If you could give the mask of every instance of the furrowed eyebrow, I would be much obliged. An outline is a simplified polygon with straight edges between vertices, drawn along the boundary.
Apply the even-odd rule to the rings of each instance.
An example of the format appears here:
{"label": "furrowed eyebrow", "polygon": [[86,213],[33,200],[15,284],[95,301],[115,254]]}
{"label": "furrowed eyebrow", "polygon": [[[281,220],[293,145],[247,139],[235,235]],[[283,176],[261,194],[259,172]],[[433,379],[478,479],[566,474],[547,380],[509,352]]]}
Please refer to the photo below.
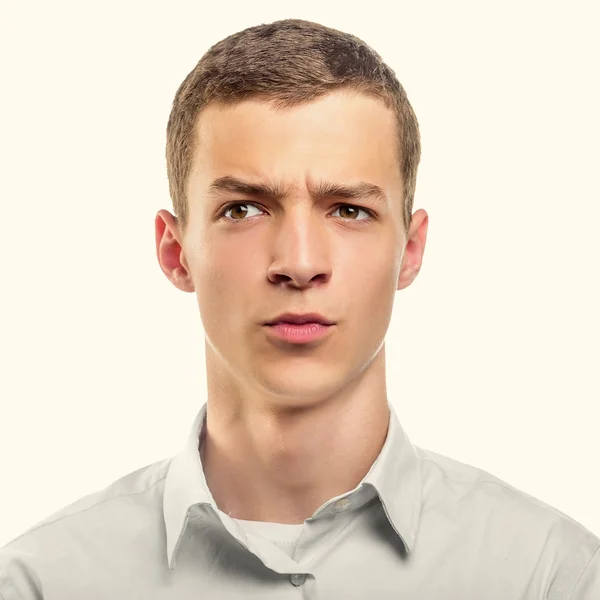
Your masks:
{"label": "furrowed eyebrow", "polygon": [[[339,197],[347,199],[359,199],[385,203],[387,198],[382,188],[374,184],[363,182],[349,185],[330,181],[320,181],[314,189],[309,191],[314,199],[320,199],[330,197]],[[237,193],[245,195],[270,198],[276,200],[280,200],[290,193],[288,189],[276,184],[262,183],[254,184],[232,176],[224,176],[214,180],[209,187],[209,195],[218,194],[224,192]]]}

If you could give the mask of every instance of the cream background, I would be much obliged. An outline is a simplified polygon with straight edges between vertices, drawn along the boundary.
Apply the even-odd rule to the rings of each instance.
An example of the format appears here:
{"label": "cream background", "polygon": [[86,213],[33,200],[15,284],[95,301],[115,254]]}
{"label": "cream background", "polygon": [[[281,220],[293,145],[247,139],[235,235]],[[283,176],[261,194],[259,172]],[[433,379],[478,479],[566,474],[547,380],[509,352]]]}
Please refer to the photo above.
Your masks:
{"label": "cream background", "polygon": [[1,384],[0,395],[0,546],[52,512],[134,470],[177,452],[205,395],[203,333],[194,295],[179,292],[161,273],[155,254],[154,217],[159,208],[171,209],[164,156],[165,128],[175,89],[211,44],[244,27],[288,17],[306,18],[355,34],[374,47],[396,72],[420,121],[423,149],[415,205],[430,212],[429,234],[422,271],[411,288],[398,293],[387,341],[388,394],[413,443],[482,468],[564,512],[600,534],[599,283],[600,227],[598,28],[600,13],[597,2],[370,2],[354,7],[348,2],[116,2],[36,2],[3,4],[0,24],[2,83],[0,122],[2,236]]}

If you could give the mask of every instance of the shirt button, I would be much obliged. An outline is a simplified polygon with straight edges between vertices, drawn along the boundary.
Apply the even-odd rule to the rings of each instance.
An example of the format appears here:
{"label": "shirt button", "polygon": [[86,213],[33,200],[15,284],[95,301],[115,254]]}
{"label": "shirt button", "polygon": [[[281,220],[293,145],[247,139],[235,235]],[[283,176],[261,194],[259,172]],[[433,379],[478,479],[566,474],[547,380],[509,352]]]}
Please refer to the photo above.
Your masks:
{"label": "shirt button", "polygon": [[305,582],[306,576],[305,574],[293,574],[290,576],[290,580],[293,585],[298,586],[302,585]]}
{"label": "shirt button", "polygon": [[342,511],[346,510],[350,507],[351,503],[351,501],[347,498],[343,498],[335,503],[333,508],[337,511]]}

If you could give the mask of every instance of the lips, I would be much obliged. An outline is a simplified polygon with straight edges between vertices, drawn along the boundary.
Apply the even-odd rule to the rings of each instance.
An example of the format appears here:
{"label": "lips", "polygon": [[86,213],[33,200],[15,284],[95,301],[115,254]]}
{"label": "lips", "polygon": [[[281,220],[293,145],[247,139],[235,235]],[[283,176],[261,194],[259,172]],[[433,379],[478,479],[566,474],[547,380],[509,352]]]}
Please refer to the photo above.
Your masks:
{"label": "lips", "polygon": [[280,322],[267,327],[268,337],[273,341],[277,341],[280,343],[284,342],[286,348],[290,347],[289,345],[295,346],[323,340],[334,330],[333,324],[330,326],[315,322],[307,322],[302,324],[285,322]]}
{"label": "lips", "polygon": [[318,313],[307,313],[303,314],[285,313],[273,319],[264,323],[266,325],[274,325],[280,323],[297,324],[315,323],[323,325],[333,325],[335,322]]}

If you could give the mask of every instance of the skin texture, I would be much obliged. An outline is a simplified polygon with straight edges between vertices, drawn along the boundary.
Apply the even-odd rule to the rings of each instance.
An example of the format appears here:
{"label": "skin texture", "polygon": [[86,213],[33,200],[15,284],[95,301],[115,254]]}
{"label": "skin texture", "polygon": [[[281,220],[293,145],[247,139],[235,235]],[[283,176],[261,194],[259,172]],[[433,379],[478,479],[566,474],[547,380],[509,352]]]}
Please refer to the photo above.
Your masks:
{"label": "skin texture", "polygon": [[[384,444],[389,423],[384,340],[391,317],[395,293],[411,284],[420,270],[427,236],[428,215],[422,208],[413,213],[410,231],[405,231],[402,218],[402,182],[396,152],[394,115],[380,100],[350,91],[337,91],[309,104],[277,111],[261,100],[247,100],[233,107],[206,106],[196,123],[197,146],[188,183],[189,225],[183,237],[176,217],[161,209],[155,219],[157,259],[164,274],[180,291],[195,292],[205,333],[208,404],[207,433],[201,456],[207,482],[219,509],[238,519],[300,524],[331,498],[354,489],[368,472]],[[325,338],[302,346],[276,341],[263,322],[285,312],[305,313],[315,311],[337,322]],[[320,179],[348,184],[365,181],[382,187],[388,200],[378,205],[341,197],[313,198],[308,192]],[[232,193],[208,194],[212,180],[228,174],[254,183],[278,182],[291,189],[281,200]],[[231,201],[244,203],[221,212]]]}

